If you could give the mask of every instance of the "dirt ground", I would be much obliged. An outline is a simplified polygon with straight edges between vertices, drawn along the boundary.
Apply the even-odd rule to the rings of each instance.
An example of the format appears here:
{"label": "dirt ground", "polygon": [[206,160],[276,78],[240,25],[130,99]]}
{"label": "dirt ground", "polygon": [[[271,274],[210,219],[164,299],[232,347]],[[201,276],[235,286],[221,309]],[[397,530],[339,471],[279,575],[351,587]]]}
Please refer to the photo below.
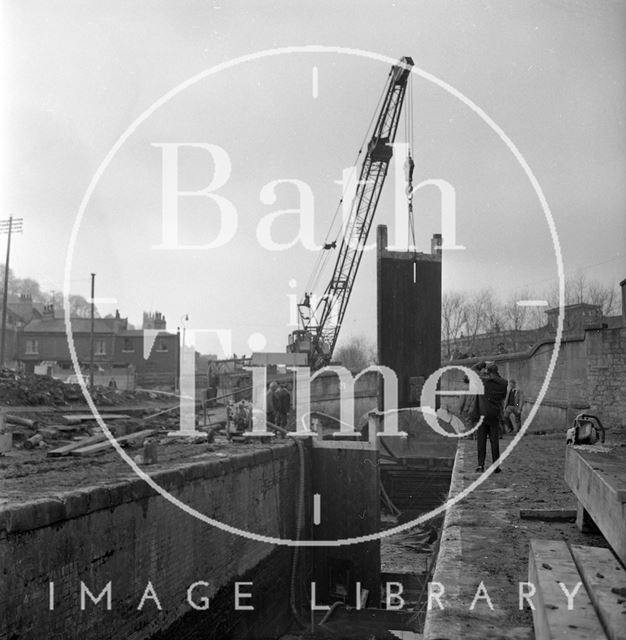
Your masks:
{"label": "dirt ground", "polygon": [[[0,506],[30,500],[57,496],[66,491],[115,483],[136,477],[134,472],[112,447],[85,457],[66,456],[62,457],[48,457],[47,452],[93,434],[102,432],[94,421],[87,421],[81,429],[75,432],[46,437],[45,447],[30,449],[23,448],[23,438],[36,432],[24,427],[13,427],[15,447],[0,457]],[[267,447],[267,444],[229,442],[224,435],[216,435],[213,442],[184,440],[167,436],[167,431],[177,429],[178,417],[164,416],[147,421],[142,418],[131,418],[124,420],[109,420],[102,414],[107,425],[112,431],[119,425],[129,427],[131,431],[142,429],[157,429],[158,463],[149,465],[140,465],[147,471],[154,471],[170,468],[176,464],[217,459],[261,447]],[[34,419],[44,425],[62,424],[62,411],[41,410],[16,412],[20,417]],[[142,442],[125,444],[125,451],[133,458],[142,453]],[[213,412],[208,421],[223,417],[219,410]],[[272,442],[277,443],[285,442],[277,436]],[[85,406],[85,414],[90,412]]]}
{"label": "dirt ground", "polygon": [[[565,457],[565,436],[562,432],[543,435],[527,434],[519,443],[503,464],[503,472],[499,475],[494,475],[488,480],[499,486],[506,487],[513,490],[514,501],[512,514],[519,514],[519,509],[540,509],[553,510],[564,509],[575,510],[577,506],[575,495],[564,480]],[[574,521],[566,522],[523,519],[518,516],[518,523],[512,522],[513,528],[517,530],[518,541],[526,552],[511,559],[509,545],[494,545],[493,554],[493,562],[496,567],[508,565],[511,572],[523,580],[527,574],[527,561],[528,539],[535,538],[562,539],[571,544],[580,544],[594,546],[608,546],[602,535],[581,533],[576,526]],[[607,435],[607,445],[615,445],[626,446],[626,430],[622,428]],[[505,437],[503,443],[508,443]]]}
{"label": "dirt ground", "polygon": [[[524,519],[520,517],[520,510],[575,510],[577,506],[576,498],[564,479],[565,455],[565,433],[546,434],[526,434],[508,456],[502,466],[502,473],[492,475],[461,503],[462,511],[476,515],[459,517],[467,518],[467,526],[480,526],[481,514],[496,511],[505,519],[501,539],[484,541],[473,553],[466,548],[463,552],[464,571],[470,571],[489,585],[498,585],[491,594],[494,598],[496,607],[505,613],[505,626],[526,638],[532,627],[532,613],[518,608],[518,583],[528,580],[529,542],[531,538],[562,540],[570,544],[604,547],[609,546],[600,533],[581,533],[576,526],[574,518],[564,521]],[[383,571],[424,574],[426,567],[432,566],[438,548],[428,531],[438,527],[440,533],[441,522],[435,519],[416,528],[382,539],[381,555]],[[476,464],[476,442],[470,440],[464,444],[465,462],[460,469],[465,487],[479,476],[474,471]],[[606,446],[626,446],[626,427],[615,427],[607,433]],[[512,436],[505,436],[501,441],[501,451],[510,444]],[[505,637],[518,637],[513,632]]]}
{"label": "dirt ground", "polygon": [[[569,544],[603,547],[609,546],[600,533],[581,533],[576,526],[574,517],[569,521],[533,520],[520,517],[520,509],[563,510],[575,510],[577,505],[575,496],[564,480],[565,456],[565,434],[560,432],[545,434],[526,434],[502,464],[502,473],[492,475],[461,502],[459,517],[465,526],[461,536],[463,541],[459,569],[467,577],[465,588],[471,598],[479,579],[492,586],[489,590],[495,606],[495,638],[532,638],[532,616],[529,609],[518,609],[518,583],[528,580],[529,543],[531,539],[562,540]],[[478,477],[474,470],[476,463],[476,443],[470,441],[464,444],[464,463],[462,467],[462,478],[465,486]],[[459,617],[468,638],[485,638],[486,628],[481,617],[465,611]],[[607,432],[606,447],[621,447],[626,445],[624,427],[616,427]],[[484,522],[487,526],[485,536],[498,532],[499,539],[476,537],[475,532],[480,530]],[[512,440],[510,435],[501,440],[501,449],[505,448]]]}

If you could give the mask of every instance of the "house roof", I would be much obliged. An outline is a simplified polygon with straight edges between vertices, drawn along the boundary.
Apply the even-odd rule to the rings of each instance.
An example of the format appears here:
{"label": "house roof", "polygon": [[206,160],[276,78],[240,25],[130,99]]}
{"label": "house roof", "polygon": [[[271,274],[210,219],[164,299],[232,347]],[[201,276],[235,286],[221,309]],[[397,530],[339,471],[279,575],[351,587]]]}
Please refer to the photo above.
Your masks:
{"label": "house roof", "polygon": [[[66,332],[65,322],[63,318],[47,319],[41,319],[37,318],[30,321],[23,329],[23,333],[53,333],[58,334]],[[94,321],[94,333],[105,334],[111,334],[116,333],[114,322],[115,318],[96,318]],[[71,318],[72,333],[90,333],[91,329],[91,318]]]}
{"label": "house roof", "polygon": [[[121,331],[117,334],[123,337],[144,337],[144,330],[124,330],[126,331]],[[157,337],[176,337],[176,334],[162,330],[158,332]]]}

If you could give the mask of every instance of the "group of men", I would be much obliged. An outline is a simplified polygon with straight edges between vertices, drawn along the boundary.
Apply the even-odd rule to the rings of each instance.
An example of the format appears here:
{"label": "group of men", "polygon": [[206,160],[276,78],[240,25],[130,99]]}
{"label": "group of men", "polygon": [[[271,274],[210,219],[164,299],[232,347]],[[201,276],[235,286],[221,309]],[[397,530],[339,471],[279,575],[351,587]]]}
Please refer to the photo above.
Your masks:
{"label": "group of men", "polygon": [[287,419],[291,404],[291,397],[289,391],[283,384],[273,381],[269,386],[266,397],[266,414],[268,422],[282,428],[286,428],[287,424]]}
{"label": "group of men", "polygon": [[[475,425],[482,415],[482,421],[477,430],[477,443],[478,465],[475,471],[480,472],[484,471],[486,452],[486,442],[489,437],[493,462],[499,459],[499,440],[506,432],[515,433],[521,428],[521,411],[523,402],[521,390],[517,388],[516,381],[511,379],[507,381],[499,375],[498,366],[494,363],[488,364],[481,362],[472,367],[481,378],[484,388],[484,394],[477,396],[469,396],[466,412],[472,425]],[[497,467],[493,472],[500,473],[501,469]]]}

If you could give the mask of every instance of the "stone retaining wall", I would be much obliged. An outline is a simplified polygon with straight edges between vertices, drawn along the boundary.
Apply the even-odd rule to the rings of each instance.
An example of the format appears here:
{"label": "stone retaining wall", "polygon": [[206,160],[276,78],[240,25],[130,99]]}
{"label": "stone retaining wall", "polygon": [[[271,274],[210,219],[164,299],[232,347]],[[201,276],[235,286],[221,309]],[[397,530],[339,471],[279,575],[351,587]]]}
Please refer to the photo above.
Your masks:
{"label": "stone retaining wall", "polygon": [[[237,638],[280,635],[290,622],[289,595],[291,548],[255,541],[229,533],[192,517],[156,493],[141,479],[103,487],[80,489],[51,500],[42,500],[0,509],[0,610],[0,639],[32,638],[147,639],[190,614],[201,635],[160,635],[166,637]],[[294,443],[256,449],[226,458],[209,460],[154,473],[152,477],[178,499],[210,517],[258,534],[284,538],[295,536],[298,462]],[[252,598],[241,600],[241,604],[255,606],[255,611],[235,611],[234,582],[248,580],[255,584],[241,587],[242,592],[252,592]],[[207,582],[193,590],[193,599],[210,598],[210,610],[194,611],[187,601],[187,589],[198,580]],[[96,597],[110,584],[111,606],[108,611],[106,593],[96,605],[85,592],[85,610],[81,611],[81,581]],[[137,610],[150,582],[163,610],[150,598]],[[54,582],[53,610],[50,610],[50,582]]]}
{"label": "stone retaining wall", "polygon": [[[575,414],[585,411],[596,414],[607,427],[626,424],[626,326],[612,329],[600,328],[586,330],[583,337],[563,340],[556,365],[546,394],[532,424],[532,430],[563,431],[571,426]],[[496,361],[503,377],[516,380],[526,399],[523,416],[525,417],[538,396],[547,374],[554,347],[553,340],[538,345],[528,353],[512,354],[447,362],[443,365],[461,365],[470,367],[480,359]],[[446,373],[442,379],[441,390],[465,389],[462,371]],[[441,401],[453,411],[457,412],[462,397],[449,396]]]}

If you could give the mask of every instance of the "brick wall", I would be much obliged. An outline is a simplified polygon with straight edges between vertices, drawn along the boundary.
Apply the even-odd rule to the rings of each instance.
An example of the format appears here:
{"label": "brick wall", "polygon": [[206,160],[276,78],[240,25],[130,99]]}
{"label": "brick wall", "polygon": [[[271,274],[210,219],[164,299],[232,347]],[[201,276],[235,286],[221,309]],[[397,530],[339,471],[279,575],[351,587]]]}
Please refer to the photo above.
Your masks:
{"label": "brick wall", "polygon": [[[139,479],[120,484],[82,490],[60,496],[58,500],[42,500],[0,509],[0,610],[0,638],[41,638],[132,639],[149,638],[159,632],[161,638],[213,638],[278,637],[290,623],[289,600],[291,548],[252,541],[200,522],[164,499]],[[264,447],[225,459],[185,465],[152,476],[179,499],[211,517],[253,532],[276,537],[294,537],[298,467],[294,443]],[[255,604],[256,612],[234,611],[234,580],[253,580],[253,599],[241,602]],[[80,580],[96,595],[111,581],[112,608],[107,612],[105,599],[95,606],[87,597],[85,612],[80,607]],[[207,596],[211,599],[209,611],[193,611],[186,601],[188,586],[203,579],[210,585],[197,590],[196,597]],[[159,612],[153,600],[147,600],[141,612],[136,609],[150,580],[164,609]],[[55,582],[55,610],[49,611],[49,581]],[[175,623],[179,626],[177,633],[163,632]]]}
{"label": "brick wall", "polygon": [[[532,424],[532,430],[563,430],[570,426],[575,415],[583,410],[596,414],[606,426],[626,424],[626,327],[586,330],[583,337],[563,340],[558,359],[547,392]],[[454,361],[445,364],[470,366],[480,359],[495,360],[503,377],[515,379],[525,396],[524,418],[537,397],[547,373],[554,346],[553,341],[538,345],[529,354],[511,354]],[[446,390],[467,388],[462,381],[463,375],[460,371],[444,375],[441,388]],[[459,408],[460,398],[452,397],[441,401],[455,411]]]}

